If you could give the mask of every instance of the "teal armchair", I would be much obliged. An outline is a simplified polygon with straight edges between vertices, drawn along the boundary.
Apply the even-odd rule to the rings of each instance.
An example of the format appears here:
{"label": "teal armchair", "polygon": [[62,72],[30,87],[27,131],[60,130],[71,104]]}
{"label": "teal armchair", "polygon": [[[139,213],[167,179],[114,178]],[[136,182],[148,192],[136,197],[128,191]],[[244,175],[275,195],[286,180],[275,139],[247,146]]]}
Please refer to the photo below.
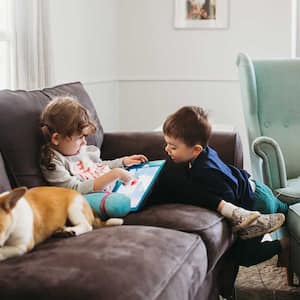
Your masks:
{"label": "teal armchair", "polygon": [[287,226],[291,239],[291,259],[288,270],[288,284],[293,285],[293,271],[300,277],[300,202],[300,182],[300,59],[267,59],[261,60],[251,59],[247,54],[240,53],[237,60],[244,112],[250,148],[250,157],[253,177],[263,182],[269,186],[277,197],[290,205],[287,220]]}
{"label": "teal armchair", "polygon": [[280,199],[290,204],[295,203],[300,201],[300,88],[300,60],[296,59],[276,59],[252,60],[248,55],[240,53],[238,57],[237,62],[239,74],[246,125],[248,132],[249,145],[251,146],[250,155],[253,177],[267,184]]}

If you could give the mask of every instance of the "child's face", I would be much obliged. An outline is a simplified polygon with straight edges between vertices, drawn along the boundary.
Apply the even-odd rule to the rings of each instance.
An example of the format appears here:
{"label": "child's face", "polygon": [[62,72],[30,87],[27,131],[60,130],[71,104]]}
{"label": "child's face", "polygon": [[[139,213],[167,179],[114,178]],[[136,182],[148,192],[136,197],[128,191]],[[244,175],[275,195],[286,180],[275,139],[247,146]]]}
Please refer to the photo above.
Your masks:
{"label": "child's face", "polygon": [[59,152],[66,156],[75,155],[79,153],[81,149],[81,147],[87,144],[86,140],[86,136],[88,136],[88,132],[89,132],[88,128],[84,128],[81,134],[77,134],[73,135],[70,137],[65,137],[57,133],[53,134],[52,139],[51,141],[54,148],[55,149]]}
{"label": "child's face", "polygon": [[178,139],[168,136],[165,135],[164,138],[166,142],[165,150],[174,162],[178,163],[191,161],[197,157],[201,152],[202,150],[202,146],[197,144],[198,145],[190,146],[186,145],[181,139]]}

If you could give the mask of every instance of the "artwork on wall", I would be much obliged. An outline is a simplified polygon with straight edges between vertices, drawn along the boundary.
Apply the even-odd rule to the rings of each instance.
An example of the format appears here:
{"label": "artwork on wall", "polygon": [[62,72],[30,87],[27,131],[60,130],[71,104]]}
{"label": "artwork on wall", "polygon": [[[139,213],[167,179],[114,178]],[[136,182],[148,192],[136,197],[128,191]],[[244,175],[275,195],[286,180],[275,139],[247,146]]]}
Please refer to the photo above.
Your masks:
{"label": "artwork on wall", "polygon": [[228,27],[229,11],[229,0],[175,0],[175,28],[194,29],[220,29]]}

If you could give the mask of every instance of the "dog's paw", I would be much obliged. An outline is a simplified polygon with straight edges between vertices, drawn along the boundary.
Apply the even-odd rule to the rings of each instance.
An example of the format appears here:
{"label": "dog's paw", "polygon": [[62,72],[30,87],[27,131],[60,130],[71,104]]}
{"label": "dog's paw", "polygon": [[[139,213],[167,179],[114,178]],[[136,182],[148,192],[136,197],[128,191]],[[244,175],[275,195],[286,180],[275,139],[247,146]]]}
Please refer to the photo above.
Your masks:
{"label": "dog's paw", "polygon": [[69,231],[64,228],[59,228],[53,235],[53,237],[64,238],[76,236],[76,233],[75,232],[71,230]]}

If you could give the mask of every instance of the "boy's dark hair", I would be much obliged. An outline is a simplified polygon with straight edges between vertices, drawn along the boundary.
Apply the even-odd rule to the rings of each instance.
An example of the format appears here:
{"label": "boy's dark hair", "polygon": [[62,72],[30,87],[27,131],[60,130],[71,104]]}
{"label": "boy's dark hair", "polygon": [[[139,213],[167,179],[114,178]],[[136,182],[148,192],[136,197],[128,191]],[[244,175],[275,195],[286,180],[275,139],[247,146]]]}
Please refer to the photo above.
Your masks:
{"label": "boy's dark hair", "polygon": [[193,146],[199,144],[204,147],[206,147],[210,138],[211,134],[211,125],[208,119],[208,114],[203,108],[195,106],[186,106],[181,108],[167,118],[163,125],[163,133],[168,136],[178,139],[181,139],[185,144],[189,146]]}

